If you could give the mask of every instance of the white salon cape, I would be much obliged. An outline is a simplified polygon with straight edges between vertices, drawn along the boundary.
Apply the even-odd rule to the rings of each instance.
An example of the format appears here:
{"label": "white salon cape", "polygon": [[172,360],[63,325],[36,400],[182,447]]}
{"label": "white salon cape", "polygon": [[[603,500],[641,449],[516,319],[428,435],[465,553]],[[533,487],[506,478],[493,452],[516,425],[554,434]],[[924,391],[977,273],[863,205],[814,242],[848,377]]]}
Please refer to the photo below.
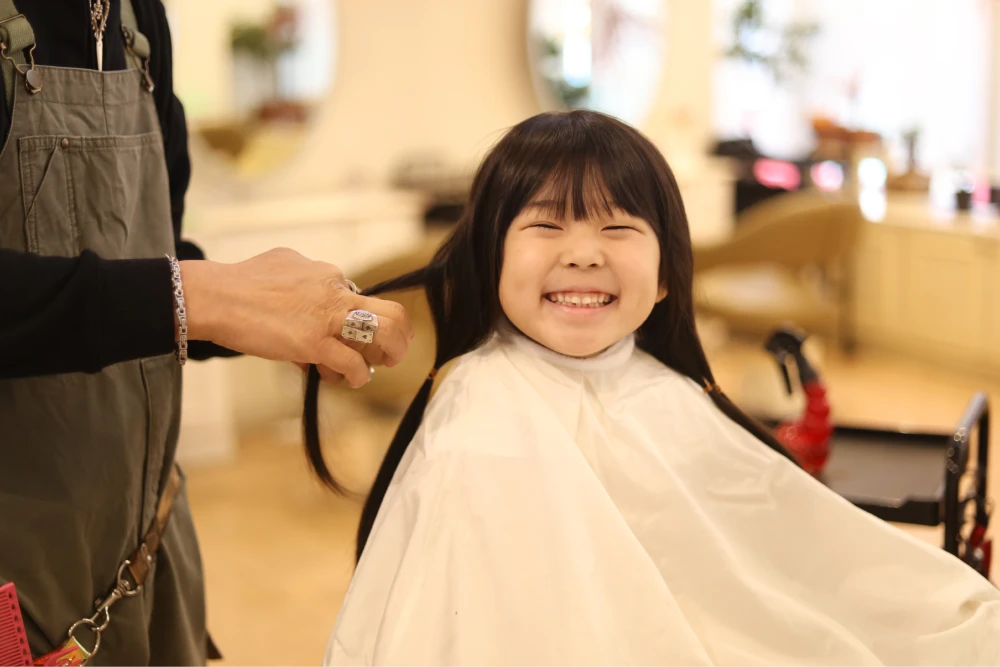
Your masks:
{"label": "white salon cape", "polygon": [[622,664],[751,665],[1000,664],[1000,592],[964,563],[849,504],[726,418],[697,384],[664,366],[626,339],[594,359],[565,358],[520,336],[505,334],[459,360],[441,385],[391,484],[333,630],[325,658],[327,664]]}

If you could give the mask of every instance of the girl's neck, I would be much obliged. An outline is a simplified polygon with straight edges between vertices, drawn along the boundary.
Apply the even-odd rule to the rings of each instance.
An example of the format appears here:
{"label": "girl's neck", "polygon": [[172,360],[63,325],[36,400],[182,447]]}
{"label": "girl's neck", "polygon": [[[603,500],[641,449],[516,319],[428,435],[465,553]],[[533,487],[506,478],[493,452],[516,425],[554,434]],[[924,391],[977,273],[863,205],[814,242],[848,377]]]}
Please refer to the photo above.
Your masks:
{"label": "girl's neck", "polygon": [[508,324],[499,328],[498,337],[531,356],[542,359],[556,366],[571,370],[582,372],[598,372],[612,370],[621,366],[631,358],[635,348],[635,336],[631,334],[603,351],[585,358],[567,356],[542,345],[522,333],[511,325]]}

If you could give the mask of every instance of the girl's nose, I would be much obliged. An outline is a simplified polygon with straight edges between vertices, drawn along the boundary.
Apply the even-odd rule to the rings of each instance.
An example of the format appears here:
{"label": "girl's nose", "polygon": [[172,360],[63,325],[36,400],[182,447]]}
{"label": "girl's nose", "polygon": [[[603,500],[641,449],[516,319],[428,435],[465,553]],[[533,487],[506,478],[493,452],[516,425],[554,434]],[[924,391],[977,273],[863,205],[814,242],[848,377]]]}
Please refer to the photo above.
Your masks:
{"label": "girl's nose", "polygon": [[604,253],[599,241],[588,234],[577,234],[568,239],[562,255],[562,262],[565,266],[573,268],[598,268],[604,265],[605,261]]}

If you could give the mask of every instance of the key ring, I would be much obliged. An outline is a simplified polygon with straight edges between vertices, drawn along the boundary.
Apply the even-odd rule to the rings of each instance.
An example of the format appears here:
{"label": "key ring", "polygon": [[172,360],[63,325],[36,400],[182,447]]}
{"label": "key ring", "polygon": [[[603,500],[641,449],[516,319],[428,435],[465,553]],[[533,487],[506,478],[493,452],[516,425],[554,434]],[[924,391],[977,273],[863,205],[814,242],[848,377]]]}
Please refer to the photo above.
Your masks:
{"label": "key ring", "polygon": [[[85,618],[78,621],[71,626],[68,632],[68,637],[79,645],[81,649],[88,654],[88,659],[97,654],[101,645],[101,633],[104,631],[98,626],[96,622],[89,618]],[[88,651],[79,640],[74,635],[77,629],[84,625],[89,626],[95,636],[94,645],[92,649]]]}

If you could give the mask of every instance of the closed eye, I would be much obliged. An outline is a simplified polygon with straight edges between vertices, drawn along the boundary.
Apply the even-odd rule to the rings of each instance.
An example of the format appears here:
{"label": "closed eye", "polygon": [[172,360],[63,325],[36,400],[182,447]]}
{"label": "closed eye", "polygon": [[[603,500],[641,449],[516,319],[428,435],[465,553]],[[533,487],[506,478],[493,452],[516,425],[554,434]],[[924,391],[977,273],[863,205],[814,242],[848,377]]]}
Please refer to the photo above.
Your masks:
{"label": "closed eye", "polygon": [[610,226],[604,228],[604,231],[621,231],[625,230],[634,231],[639,231],[635,228],[630,226]]}
{"label": "closed eye", "polygon": [[540,222],[542,223],[536,223],[530,226],[532,227],[551,230],[557,230],[561,229],[561,228],[551,223]]}

